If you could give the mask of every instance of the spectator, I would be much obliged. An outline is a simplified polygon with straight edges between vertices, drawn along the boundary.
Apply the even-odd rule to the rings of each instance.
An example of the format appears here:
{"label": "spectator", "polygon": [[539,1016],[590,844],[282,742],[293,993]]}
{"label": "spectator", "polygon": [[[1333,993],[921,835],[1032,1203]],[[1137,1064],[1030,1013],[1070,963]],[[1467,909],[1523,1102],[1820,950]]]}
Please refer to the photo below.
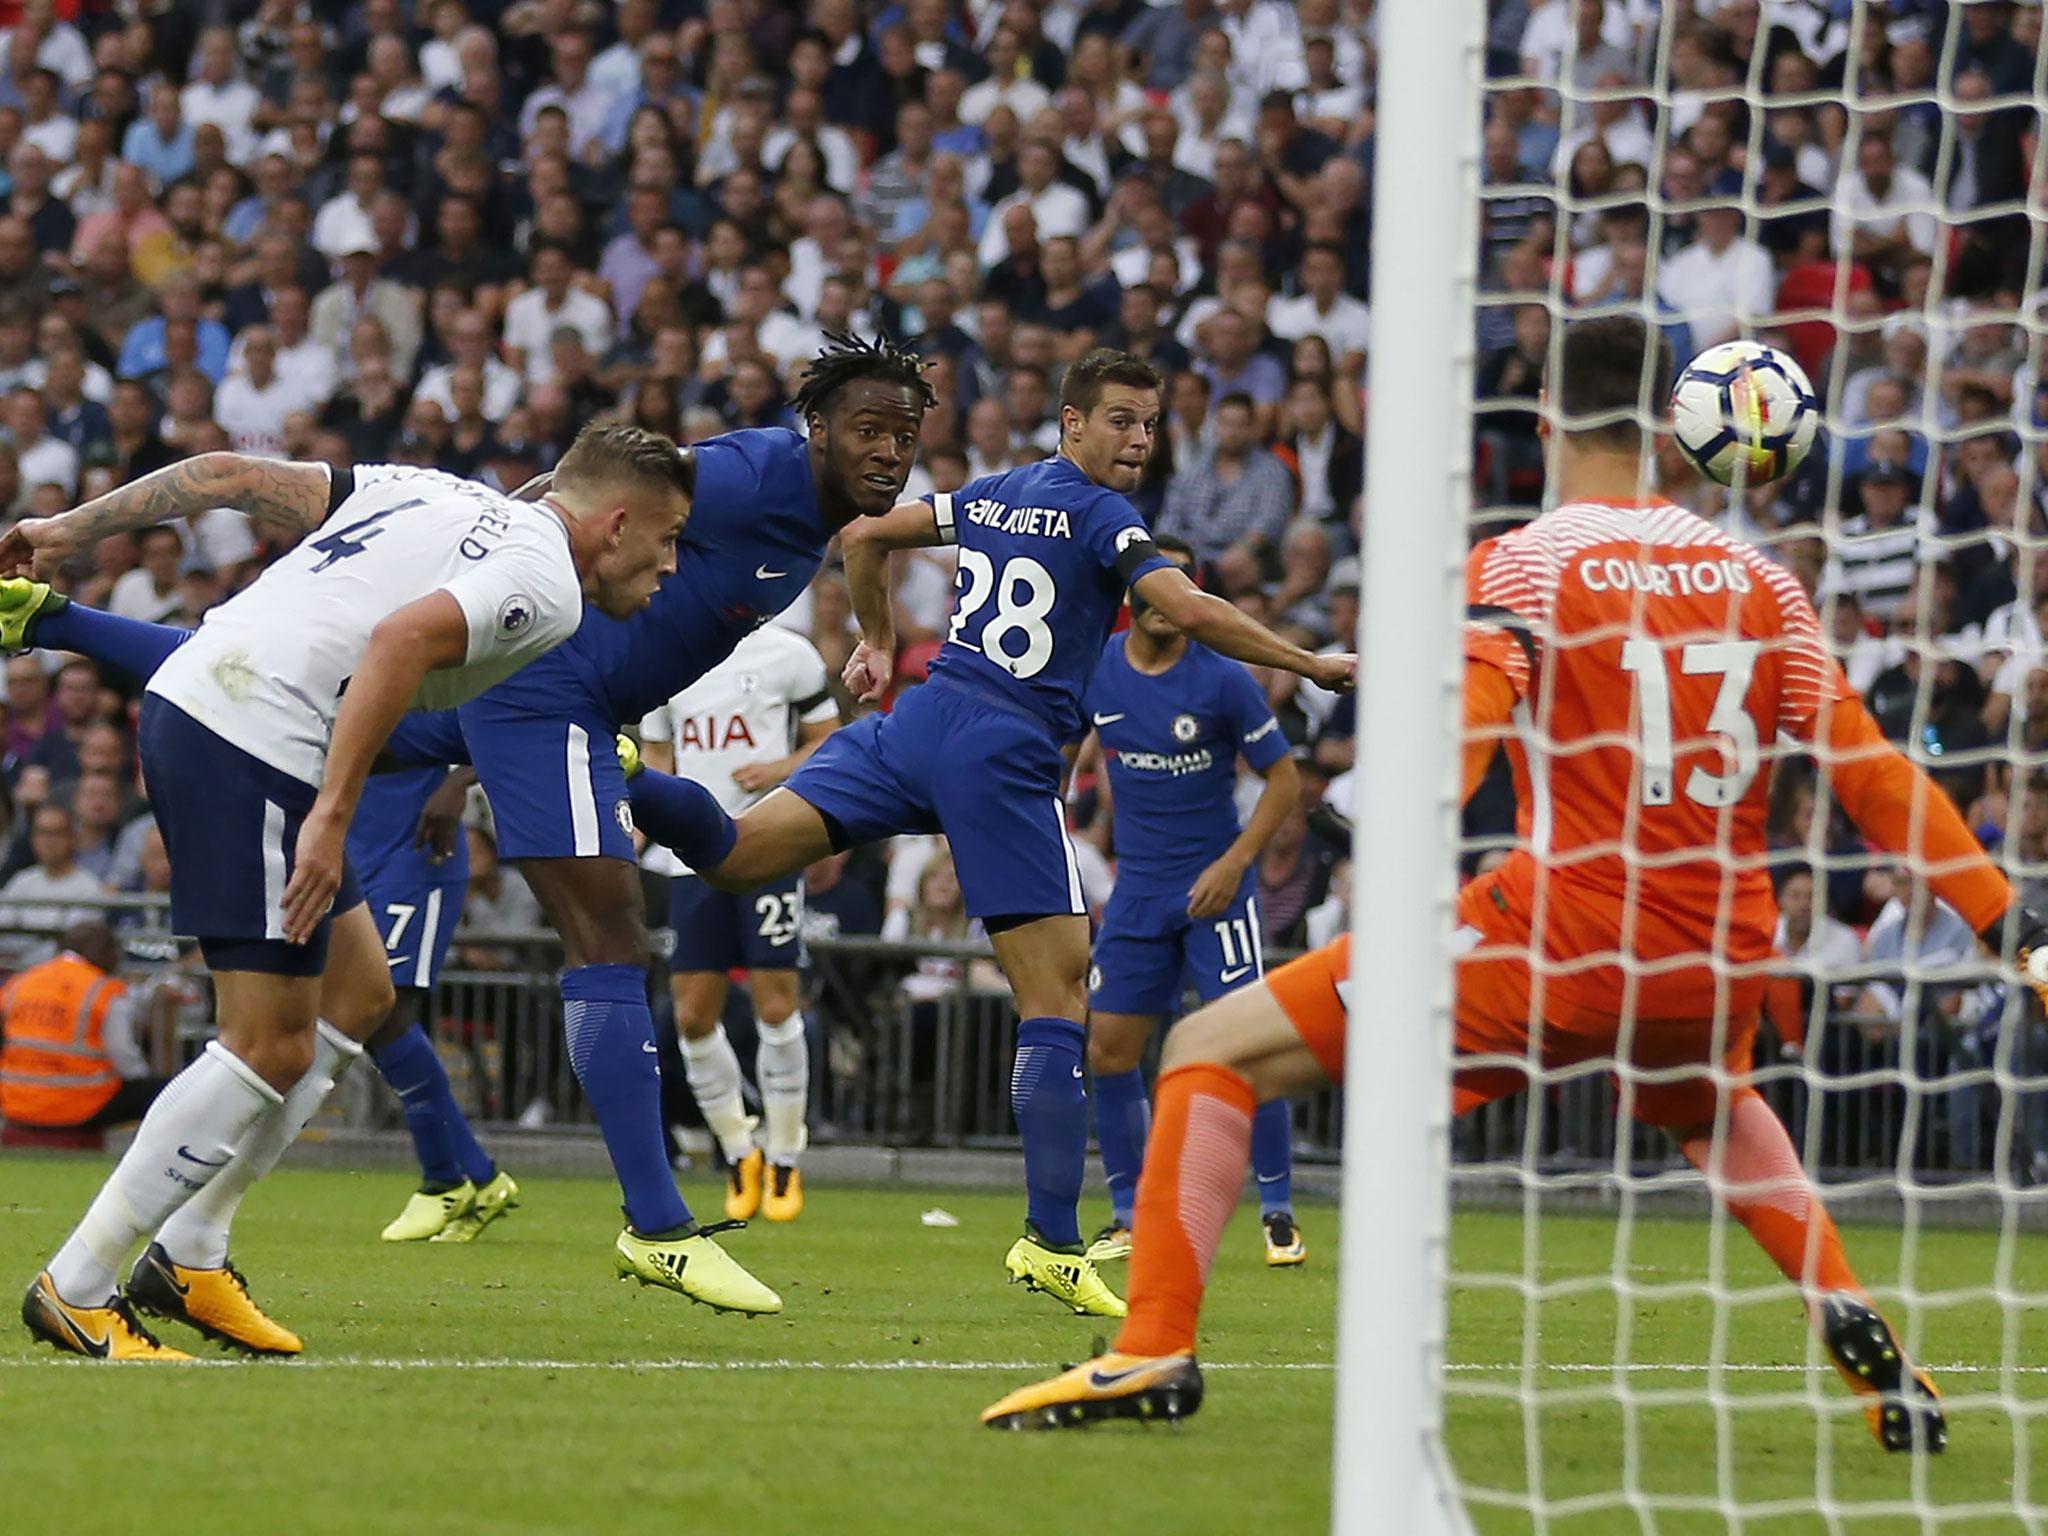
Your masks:
{"label": "spectator", "polygon": [[324,289],[313,302],[310,321],[311,339],[334,356],[344,377],[349,371],[343,347],[353,347],[352,337],[360,319],[373,319],[381,328],[389,348],[389,362],[394,376],[409,377],[421,340],[421,323],[417,295],[397,282],[379,275],[377,242],[367,227],[345,241],[340,256],[341,278]]}
{"label": "spectator", "polygon": [[196,279],[180,272],[166,279],[159,295],[160,312],[140,320],[123,338],[117,370],[122,378],[141,378],[163,372],[172,365],[173,332],[180,326],[189,328],[197,350],[192,362],[213,382],[225,376],[231,340],[226,328],[218,321],[202,313],[202,295]]}
{"label": "spectator", "polygon": [[1310,333],[1322,336],[1340,359],[1354,354],[1362,358],[1369,347],[1370,329],[1368,306],[1345,293],[1346,265],[1338,246],[1316,243],[1303,252],[1300,268],[1301,294],[1291,299],[1275,299],[1269,308],[1267,323],[1273,335],[1290,342]]}
{"label": "spectator", "polygon": [[180,100],[183,116],[192,126],[211,125],[217,127],[225,138],[228,159],[237,165],[246,162],[254,151],[253,120],[263,101],[257,89],[239,77],[239,67],[232,32],[217,26],[202,33],[197,50],[196,78],[184,88]]}
{"label": "spectator", "polygon": [[1294,472],[1300,516],[1327,522],[1344,523],[1363,488],[1364,454],[1362,441],[1337,425],[1326,386],[1314,379],[1298,377],[1290,384],[1282,415],[1283,432],[1278,444],[1278,456]]}
{"label": "spectator", "polygon": [[1890,139],[1879,122],[1867,126],[1857,146],[1855,170],[1844,172],[1836,188],[1831,232],[1834,249],[1896,284],[1911,256],[1932,254],[1935,237],[1933,188],[1919,173],[1897,165]]}
{"label": "spectator", "polygon": [[32,388],[25,385],[10,390],[0,411],[0,421],[14,450],[22,479],[31,488],[48,485],[60,486],[67,502],[77,493],[80,463],[78,450],[66,441],[51,434],[42,397]]}
{"label": "spectator", "polygon": [[286,417],[312,403],[277,373],[277,336],[266,326],[251,326],[239,340],[244,370],[225,379],[215,398],[214,418],[227,433],[230,445],[236,452],[278,458],[284,454]]}
{"label": "spectator", "polygon": [[1202,338],[1205,359],[1197,365],[1218,398],[1235,393],[1244,395],[1254,406],[1256,422],[1262,427],[1270,421],[1286,387],[1286,370],[1270,355],[1257,349],[1259,337],[1252,323],[1235,310],[1226,308],[1218,310],[1205,326]]}
{"label": "spectator", "polygon": [[550,242],[536,246],[531,262],[532,285],[507,306],[504,342],[511,365],[522,370],[529,386],[552,382],[554,374],[551,340],[557,328],[567,325],[582,337],[587,350],[599,356],[608,351],[615,332],[612,315],[602,299],[575,284],[576,274],[569,251],[558,243]]}
{"label": "spectator", "polygon": [[[34,862],[0,885],[0,930],[48,932],[99,918],[101,912],[92,903],[108,894],[99,879],[77,861],[77,829],[72,813],[61,805],[43,804],[31,814],[30,848]],[[47,940],[19,937],[7,946],[16,957],[50,950]]]}
{"label": "spectator", "polygon": [[1839,591],[1854,593],[1866,613],[1883,622],[1896,614],[1917,573],[1921,540],[1917,515],[1909,506],[1910,483],[1903,468],[1881,461],[1867,469],[1857,483],[1863,507],[1862,515],[1844,522],[1842,539],[1836,549],[1829,585]]}
{"label": "spectator", "polygon": [[1232,595],[1257,585],[1268,560],[1276,556],[1278,541],[1294,511],[1294,486],[1286,470],[1272,454],[1257,444],[1255,404],[1243,394],[1225,393],[1216,401],[1214,450],[1193,459],[1169,483],[1158,530],[1189,542],[1203,566],[1214,567]]}
{"label": "spectator", "polygon": [[139,168],[165,187],[190,173],[194,165],[194,126],[183,117],[179,91],[167,81],[159,81],[149,89],[147,115],[129,125],[121,145],[121,160]]}
{"label": "spectator", "polygon": [[145,622],[166,622],[180,606],[179,573],[184,557],[184,541],[177,530],[166,525],[143,529],[136,536],[140,563],[117,579],[107,601],[108,610],[123,617]]}
{"label": "spectator", "polygon": [[1678,251],[1664,262],[1658,288],[1659,297],[1687,322],[1694,348],[1704,349],[1753,330],[1770,316],[1776,298],[1777,278],[1769,253],[1759,244],[1742,236],[1742,213],[1733,207],[1712,207],[1699,213],[1699,241]]}

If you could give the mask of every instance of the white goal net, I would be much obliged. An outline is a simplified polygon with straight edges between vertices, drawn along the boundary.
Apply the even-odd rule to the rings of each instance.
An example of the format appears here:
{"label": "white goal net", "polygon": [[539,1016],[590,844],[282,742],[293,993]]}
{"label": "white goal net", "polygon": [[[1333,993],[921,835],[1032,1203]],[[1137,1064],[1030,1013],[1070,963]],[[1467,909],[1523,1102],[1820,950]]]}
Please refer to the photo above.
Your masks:
{"label": "white goal net", "polygon": [[[1648,487],[1766,551],[1807,589],[1838,660],[1885,735],[1930,772],[2028,905],[2048,908],[2048,71],[2040,7],[1992,0],[1498,0],[1417,7],[1385,0],[1377,15],[1381,56],[1360,727],[1389,733],[1362,772],[1347,1172],[1347,1263],[1337,1472],[1339,1528],[1367,1529],[1376,1486],[1413,1512],[1399,1528],[1559,1533],[2048,1531],[2048,1028],[2033,997],[1926,883],[1931,871],[1866,843],[1809,753],[1769,742],[1771,878],[1782,918],[1751,1079],[1833,1212],[1858,1283],[1944,1394],[1945,1454],[1886,1454],[1806,1319],[1797,1290],[1668,1140],[1626,1114],[1654,1072],[1530,1068],[1528,1091],[1448,1124],[1434,1117],[1449,1075],[1449,869],[1462,565],[1470,545],[1532,520],[1554,502],[1538,395],[1573,319],[1625,312],[1662,328],[1679,361],[1731,337],[1768,341],[1804,365],[1825,413],[1822,440],[1794,476],[1737,494],[1702,480],[1666,450]],[[1455,836],[1460,882],[1515,846],[1514,791],[1499,763]],[[1448,1162],[1448,1219],[1427,1192],[1386,1230],[1390,1182],[1437,1157]],[[1459,513],[1449,534],[1406,526],[1448,498]],[[1644,380],[1645,421],[1664,407]],[[1718,1143],[1706,1167],[1732,1178]]]}

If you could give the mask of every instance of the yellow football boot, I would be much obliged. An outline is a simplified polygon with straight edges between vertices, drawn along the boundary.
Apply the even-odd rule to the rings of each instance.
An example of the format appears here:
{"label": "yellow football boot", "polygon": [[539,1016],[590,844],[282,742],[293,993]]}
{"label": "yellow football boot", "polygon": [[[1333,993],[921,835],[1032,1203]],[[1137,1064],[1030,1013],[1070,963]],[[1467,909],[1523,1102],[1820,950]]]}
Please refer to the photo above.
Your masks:
{"label": "yellow football boot", "polygon": [[1130,1258],[1132,1241],[1130,1229],[1113,1221],[1098,1231],[1086,1250],[1086,1256],[1097,1264]]}
{"label": "yellow football boot", "polygon": [[727,1220],[741,1222],[750,1221],[761,1209],[765,1176],[765,1155],[757,1147],[740,1161],[728,1166],[724,1209]]}
{"label": "yellow football boot", "polygon": [[1839,1291],[1826,1296],[1819,1305],[1822,1337],[1839,1375],[1854,1392],[1869,1399],[1864,1418],[1874,1437],[1887,1451],[1938,1454],[1946,1448],[1948,1432],[1940,1395],[1930,1376],[1910,1360],[1886,1321],[1869,1303],[1851,1293]]}
{"label": "yellow football boot", "polygon": [[137,1319],[128,1301],[118,1296],[103,1307],[78,1307],[59,1297],[47,1271],[40,1274],[24,1296],[20,1314],[31,1335],[63,1352],[109,1361],[189,1362],[194,1357],[161,1344]]}
{"label": "yellow football boot", "polygon": [[1276,1268],[1293,1267],[1304,1264],[1307,1256],[1305,1241],[1298,1223],[1290,1212],[1271,1212],[1262,1217],[1267,1266]]}
{"label": "yellow football boot", "polygon": [[450,1219],[446,1225],[429,1240],[436,1242],[455,1243],[473,1242],[491,1224],[518,1206],[519,1188],[509,1175],[500,1170],[491,1180],[475,1191],[474,1199],[468,1210]]}
{"label": "yellow football boot", "polygon": [[231,1264],[209,1269],[184,1268],[173,1262],[160,1244],[150,1244],[131,1273],[125,1294],[139,1309],[170,1321],[183,1322],[217,1343],[255,1355],[286,1356],[301,1354],[304,1345],[298,1336],[269,1318],[251,1298],[245,1278]]}
{"label": "yellow football boot", "polygon": [[718,1311],[755,1315],[777,1314],[783,1309],[781,1299],[727,1254],[713,1241],[713,1234],[745,1225],[734,1221],[699,1227],[680,1237],[648,1237],[626,1228],[615,1244],[615,1266],[620,1279],[638,1279],[641,1284],[661,1286]]}
{"label": "yellow football boot", "polygon": [[22,578],[0,579],[0,652],[16,654],[34,647],[33,628],[39,618],[62,608],[68,604],[68,598],[53,591],[48,583]]}
{"label": "yellow football boot", "polygon": [[1031,1290],[1048,1293],[1081,1315],[1121,1318],[1127,1314],[1126,1304],[1102,1281],[1093,1261],[1084,1254],[1063,1253],[1045,1244],[1034,1230],[1030,1229],[1011,1247],[1004,1263],[1013,1283],[1021,1283]]}
{"label": "yellow football boot", "polygon": [[1149,1357],[1110,1352],[1044,1381],[1013,1392],[982,1412],[981,1421],[990,1428],[1025,1429],[1077,1428],[1094,1421],[1119,1418],[1172,1422],[1192,1416],[1200,1407],[1204,1391],[1203,1377],[1191,1352]]}
{"label": "yellow football boot", "polygon": [[466,1181],[441,1191],[415,1190],[402,1210],[381,1232],[382,1240],[389,1242],[413,1242],[433,1239],[455,1221],[470,1214],[478,1198],[477,1188],[471,1181]]}
{"label": "yellow football boot", "polygon": [[770,1164],[767,1169],[767,1181],[762,1200],[762,1213],[770,1222],[785,1223],[795,1221],[803,1210],[804,1198],[800,1171],[794,1166]]}

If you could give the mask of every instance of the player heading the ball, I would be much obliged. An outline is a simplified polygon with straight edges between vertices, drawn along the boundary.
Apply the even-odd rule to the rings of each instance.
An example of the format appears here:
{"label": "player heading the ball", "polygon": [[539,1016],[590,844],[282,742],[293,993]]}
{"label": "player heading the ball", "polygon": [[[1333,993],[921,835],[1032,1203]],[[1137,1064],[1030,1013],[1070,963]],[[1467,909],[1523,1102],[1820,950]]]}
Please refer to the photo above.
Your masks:
{"label": "player heading the ball", "polygon": [[[52,563],[108,537],[225,504],[300,542],[207,620],[148,680],[138,732],[142,764],[172,864],[171,919],[175,931],[197,937],[216,986],[219,1038],[164,1090],[77,1230],[31,1287],[22,1310],[32,1333],[63,1350],[103,1358],[176,1358],[136,1322],[116,1278],[131,1248],[219,1181],[231,1202],[297,1133],[359,1046],[336,1028],[315,1029],[325,982],[361,999],[371,1027],[391,1008],[392,987],[382,943],[344,858],[343,839],[374,759],[407,709],[449,707],[477,694],[576,633],[586,602],[622,619],[643,608],[674,561],[691,502],[673,441],[641,428],[615,423],[587,429],[564,456],[547,499],[524,504],[438,471],[393,465],[338,470],[216,452],[174,464],[58,517],[24,522],[0,540],[0,576]],[[178,1298],[177,1315],[203,1322],[190,1297],[217,1291],[222,1308],[254,1310],[231,1265],[186,1270],[152,1247],[130,1282]],[[300,1341],[281,1328],[263,1338],[271,1353],[296,1353]]]}

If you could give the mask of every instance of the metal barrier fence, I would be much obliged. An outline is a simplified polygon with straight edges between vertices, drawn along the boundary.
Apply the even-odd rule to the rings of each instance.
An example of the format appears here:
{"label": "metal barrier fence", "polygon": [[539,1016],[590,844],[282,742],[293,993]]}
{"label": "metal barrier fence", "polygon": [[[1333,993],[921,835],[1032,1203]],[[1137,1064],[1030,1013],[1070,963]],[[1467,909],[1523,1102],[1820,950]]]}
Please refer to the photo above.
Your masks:
{"label": "metal barrier fence", "polygon": [[[1951,969],[1905,980],[1900,1019],[1837,1011],[1801,1057],[1784,1052],[1767,1030],[1759,1044],[1756,1084],[1789,1125],[1809,1164],[1830,1180],[1892,1175],[1933,1181],[1995,1173],[2015,1183],[2048,1182],[2048,1029],[2035,1005],[1994,1006],[1977,1024],[1958,1023],[1954,999],[1981,991],[1989,972]],[[804,1006],[812,1041],[814,1141],[947,1148],[1015,1146],[1007,1084],[1017,1019],[983,945],[834,936],[809,941]],[[575,1127],[592,1123],[561,1044],[557,938],[549,931],[493,932],[459,928],[434,1004],[433,1032],[465,1109],[482,1124]],[[1475,1112],[1458,1123],[1453,1146],[1459,1163],[1562,1171],[1677,1166],[1661,1134],[1616,1122],[1617,1091],[1605,1074],[1588,1070]],[[173,1060],[189,1059],[210,1030],[211,1006],[202,969],[170,934],[161,898],[129,897],[105,902]],[[1323,1092],[1295,1104],[1296,1151],[1307,1159],[1334,1159],[1341,1138],[1339,1095]],[[676,1051],[664,963],[649,975],[673,1122],[697,1123]],[[357,1124],[397,1124],[398,1102],[368,1073],[355,1073],[341,1112]],[[752,1063],[754,1018],[743,988],[735,987],[725,1022],[743,1063]],[[0,949],[19,963],[27,946],[52,928],[0,928]],[[1369,1061],[1371,1033],[1402,1021],[1361,1018],[1352,1047]],[[1830,982],[1902,978],[1875,970]]]}

